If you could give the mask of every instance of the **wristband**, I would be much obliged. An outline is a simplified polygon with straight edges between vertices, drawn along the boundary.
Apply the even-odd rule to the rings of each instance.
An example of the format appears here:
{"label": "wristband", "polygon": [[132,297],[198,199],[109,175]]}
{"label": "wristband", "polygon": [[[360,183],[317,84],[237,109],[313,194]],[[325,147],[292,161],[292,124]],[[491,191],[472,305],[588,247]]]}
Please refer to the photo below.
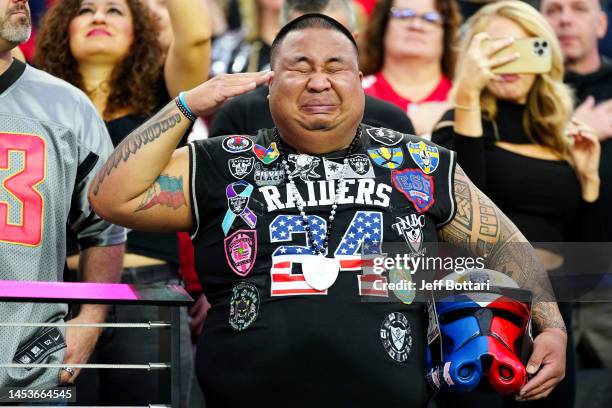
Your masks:
{"label": "wristband", "polygon": [[186,118],[193,122],[196,121],[197,117],[191,110],[188,106],[185,100],[185,93],[184,91],[179,93],[179,95],[175,100],[177,107]]}

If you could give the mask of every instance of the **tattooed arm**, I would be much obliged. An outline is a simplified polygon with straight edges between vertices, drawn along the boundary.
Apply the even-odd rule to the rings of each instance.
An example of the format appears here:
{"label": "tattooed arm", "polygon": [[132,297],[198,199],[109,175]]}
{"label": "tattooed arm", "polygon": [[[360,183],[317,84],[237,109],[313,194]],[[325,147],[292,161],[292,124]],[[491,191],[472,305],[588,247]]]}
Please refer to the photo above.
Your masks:
{"label": "tattooed arm", "polygon": [[455,174],[454,190],[457,203],[457,214],[451,222],[439,230],[439,238],[469,252],[475,256],[484,257],[486,266],[491,269],[505,273],[514,279],[521,288],[529,289],[533,294],[532,319],[540,333],[534,340],[534,349],[527,366],[528,374],[538,373],[521,390],[517,400],[533,400],[545,397],[564,376],[565,368],[565,356],[567,337],[565,325],[559,311],[547,273],[541,264],[531,245],[510,220],[497,208],[493,202],[474,185],[458,165]]}
{"label": "tattooed arm", "polygon": [[[113,223],[144,231],[173,231],[190,230],[192,223],[189,192],[189,159],[187,147],[175,150],[191,123],[180,111],[173,100],[159,112],[125,138],[116,148],[91,184],[88,197],[96,213]],[[251,90],[270,79],[271,73],[250,73],[218,76],[187,92],[185,96],[186,101],[192,112],[198,116],[203,116],[211,113],[228,98]]]}
{"label": "tattooed arm", "polygon": [[484,257],[487,268],[505,273],[514,279],[520,287],[531,290],[533,294],[533,320],[538,329],[555,328],[566,329],[557,307],[548,275],[541,264],[531,245],[516,227],[496,206],[488,197],[475,187],[461,168],[457,166],[455,177],[455,195],[457,202],[457,213],[453,221],[442,228],[439,232],[440,239],[468,251],[476,256]]}

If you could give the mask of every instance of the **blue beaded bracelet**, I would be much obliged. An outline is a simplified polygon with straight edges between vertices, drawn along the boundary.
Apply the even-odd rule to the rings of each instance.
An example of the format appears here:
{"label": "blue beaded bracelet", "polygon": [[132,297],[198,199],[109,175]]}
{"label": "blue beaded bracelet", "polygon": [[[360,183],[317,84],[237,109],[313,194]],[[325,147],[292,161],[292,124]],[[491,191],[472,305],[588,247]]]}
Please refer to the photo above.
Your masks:
{"label": "blue beaded bracelet", "polygon": [[190,120],[193,122],[193,121],[197,120],[197,116],[193,113],[187,104],[185,100],[185,92],[183,91],[184,92],[180,92],[178,97],[176,101],[177,106],[182,113]]}

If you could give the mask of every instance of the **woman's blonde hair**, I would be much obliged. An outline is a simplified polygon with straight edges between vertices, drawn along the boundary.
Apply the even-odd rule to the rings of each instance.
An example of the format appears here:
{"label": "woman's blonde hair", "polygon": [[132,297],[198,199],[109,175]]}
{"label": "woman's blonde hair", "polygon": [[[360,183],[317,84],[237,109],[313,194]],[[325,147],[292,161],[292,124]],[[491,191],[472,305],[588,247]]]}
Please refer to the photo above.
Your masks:
{"label": "woman's blonde hair", "polygon": [[[474,35],[485,30],[492,19],[496,17],[504,17],[521,26],[530,36],[545,38],[551,46],[552,58],[552,67],[550,72],[536,75],[536,79],[528,95],[526,108],[523,117],[523,126],[527,134],[533,142],[550,148],[565,157],[568,145],[564,132],[573,112],[573,97],[571,89],[563,83],[564,65],[561,49],[553,29],[541,14],[533,7],[521,1],[507,0],[490,4],[482,8],[466,22],[467,30],[461,42],[458,65],[459,69],[463,63],[469,45]],[[486,88],[481,94],[481,105],[483,113],[494,121],[497,111],[497,104],[496,99]]]}

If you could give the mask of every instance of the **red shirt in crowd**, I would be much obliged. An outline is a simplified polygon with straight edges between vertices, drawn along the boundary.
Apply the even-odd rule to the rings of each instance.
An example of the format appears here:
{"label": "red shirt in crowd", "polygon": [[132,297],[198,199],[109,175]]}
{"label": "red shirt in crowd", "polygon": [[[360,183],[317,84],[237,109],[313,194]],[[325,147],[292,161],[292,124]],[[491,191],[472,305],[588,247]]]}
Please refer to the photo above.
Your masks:
{"label": "red shirt in crowd", "polygon": [[378,0],[354,0],[355,5],[358,6],[362,7],[367,16],[369,17],[372,13],[376,5],[377,1]]}
{"label": "red shirt in crowd", "polygon": [[419,101],[412,101],[401,96],[392,88],[381,72],[376,74],[367,76],[363,79],[363,88],[368,95],[379,98],[396,105],[408,113],[410,106],[427,102],[442,102],[447,100],[447,97],[452,85],[450,80],[446,76],[442,75],[438,84],[434,90],[425,98]]}

